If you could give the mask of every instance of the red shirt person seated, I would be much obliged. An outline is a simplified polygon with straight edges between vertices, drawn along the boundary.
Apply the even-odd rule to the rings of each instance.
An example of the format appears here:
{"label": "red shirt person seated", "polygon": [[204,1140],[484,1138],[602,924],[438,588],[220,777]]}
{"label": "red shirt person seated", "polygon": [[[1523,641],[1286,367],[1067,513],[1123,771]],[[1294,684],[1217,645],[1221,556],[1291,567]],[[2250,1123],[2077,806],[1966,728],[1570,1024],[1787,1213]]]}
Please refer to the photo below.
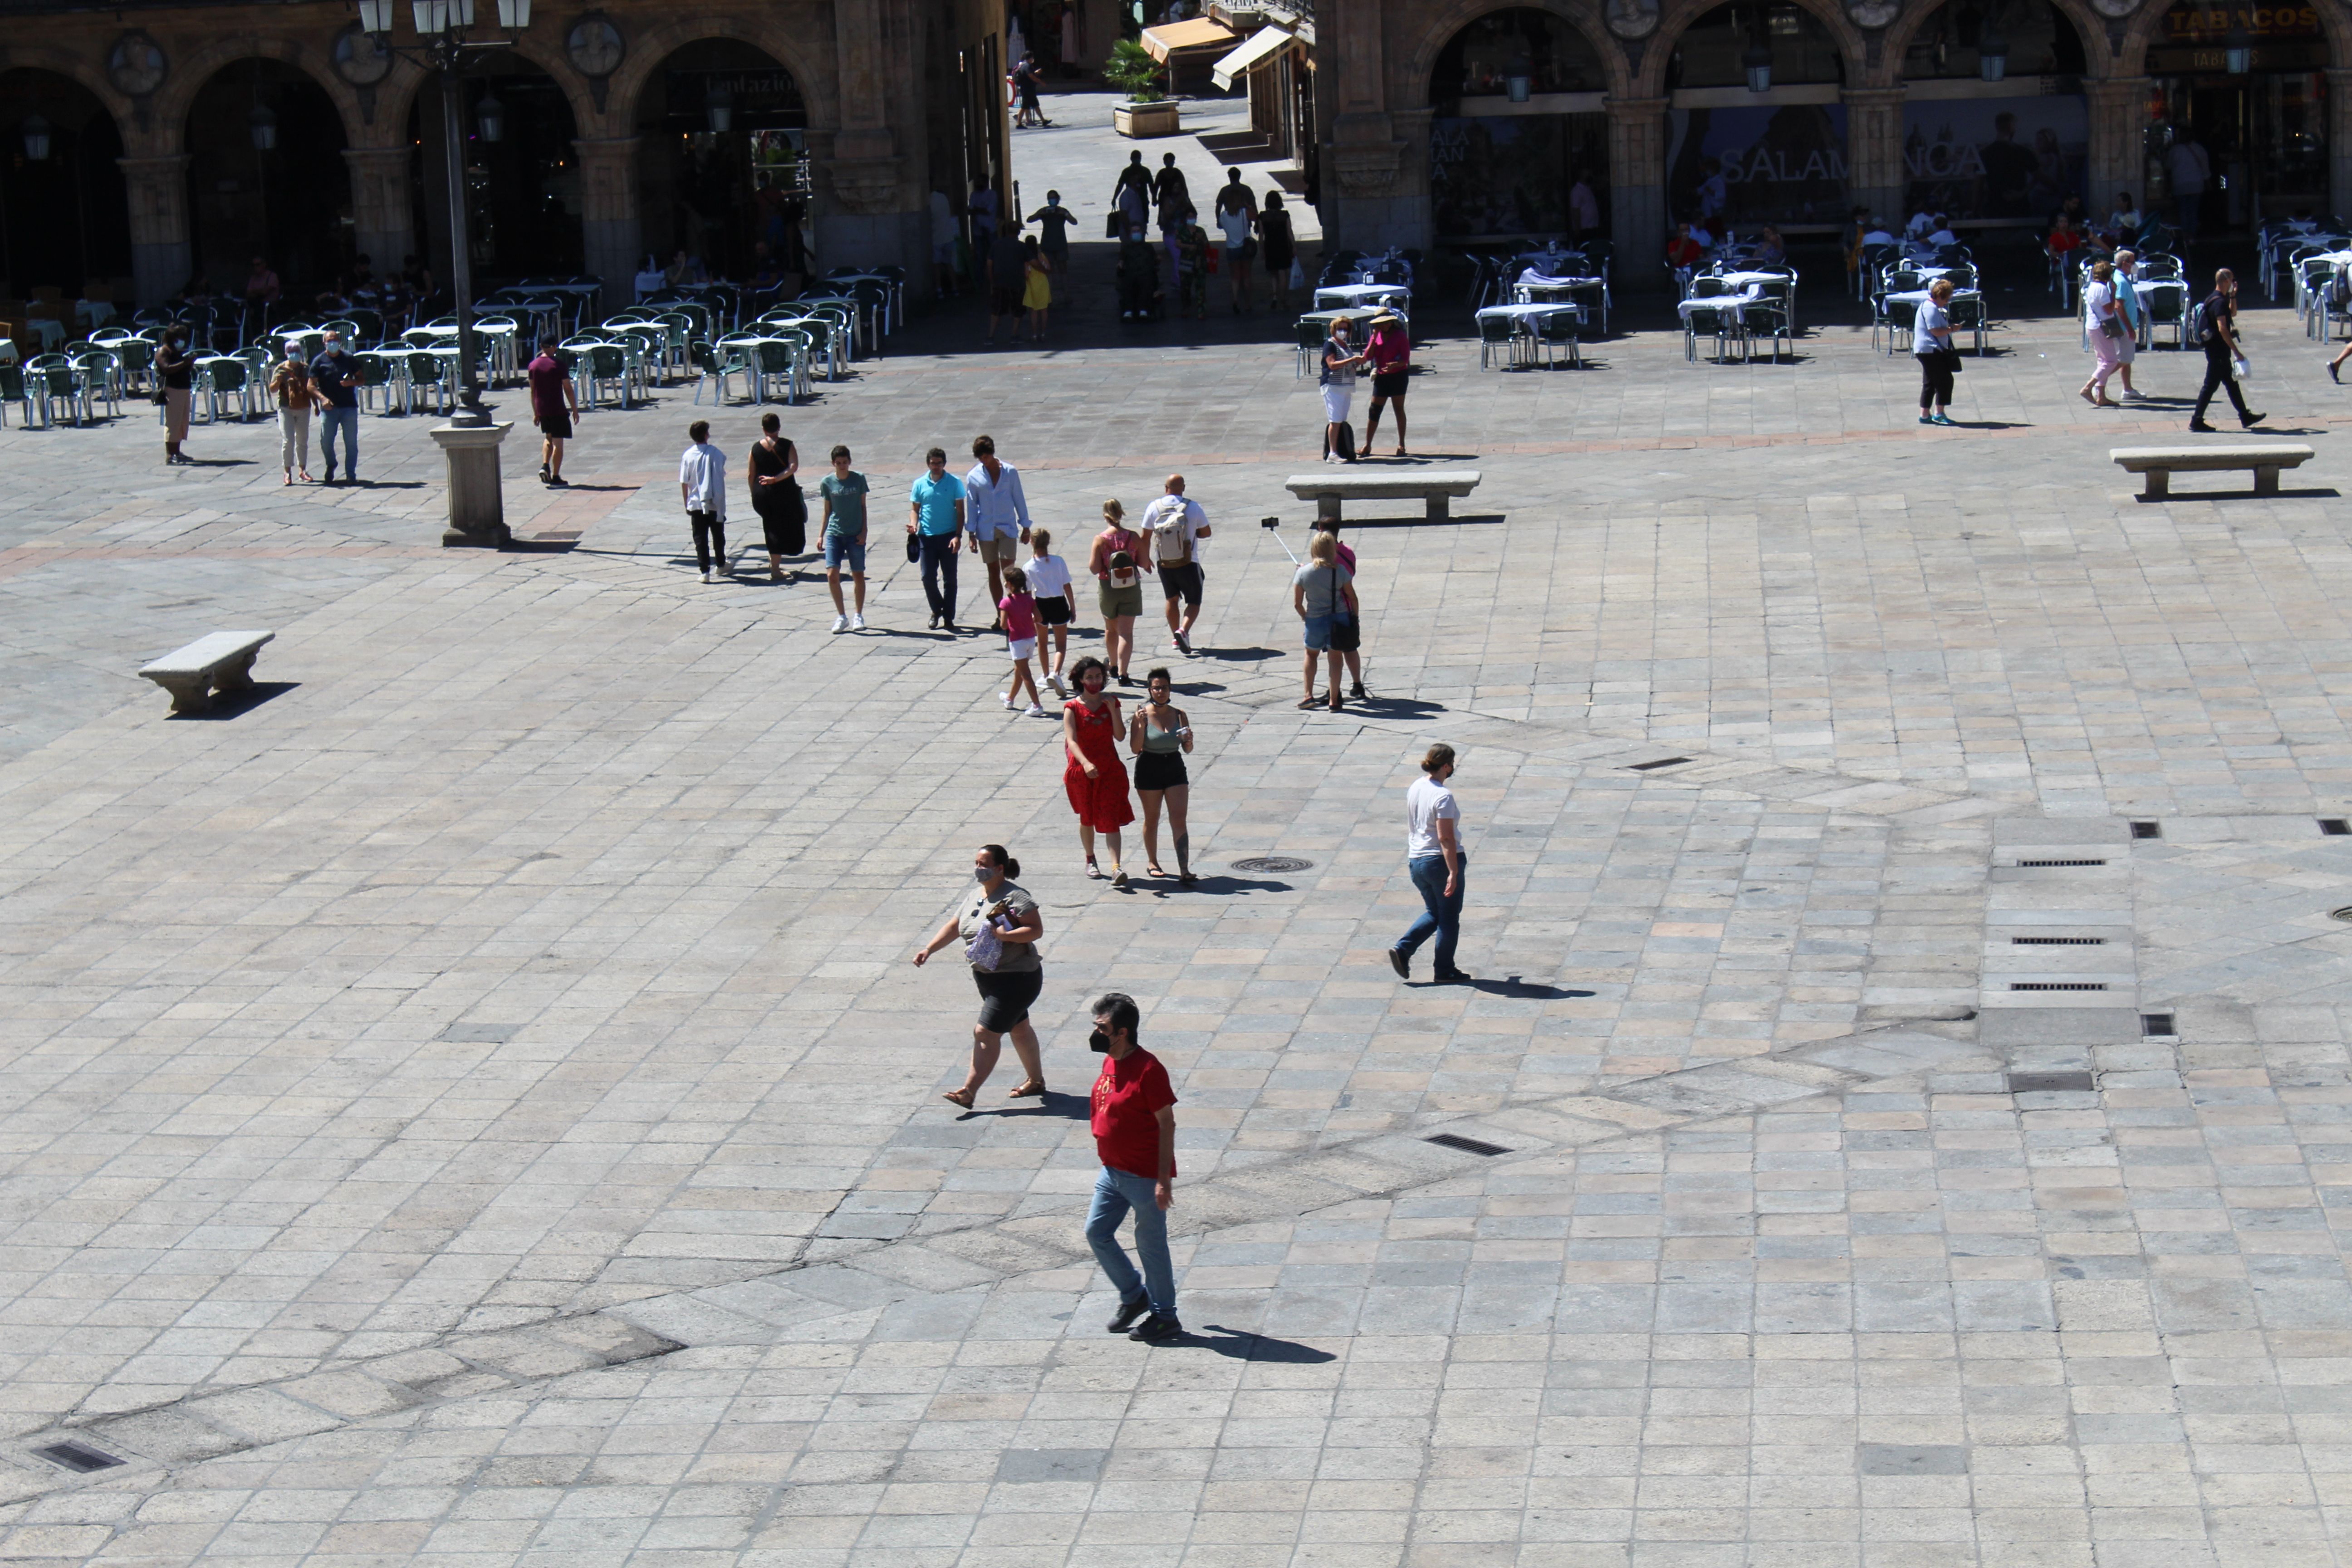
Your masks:
{"label": "red shirt person seated", "polygon": [[1689,222],[1677,223],[1675,235],[1665,248],[1667,264],[1677,268],[1694,266],[1705,258],[1707,248],[1693,237]]}

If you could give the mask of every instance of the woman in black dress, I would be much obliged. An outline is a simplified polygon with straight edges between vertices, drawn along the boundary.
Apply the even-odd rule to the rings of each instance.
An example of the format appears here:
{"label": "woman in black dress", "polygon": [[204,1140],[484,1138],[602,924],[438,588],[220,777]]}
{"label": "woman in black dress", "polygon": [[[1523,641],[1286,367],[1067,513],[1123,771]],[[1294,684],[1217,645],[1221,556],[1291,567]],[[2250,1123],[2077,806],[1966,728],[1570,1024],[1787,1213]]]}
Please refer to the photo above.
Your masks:
{"label": "woman in black dress", "polygon": [[805,547],[806,504],[797,479],[797,453],[794,445],[780,436],[780,417],[772,412],[761,416],[762,438],[751,448],[747,485],[754,509],[761,521],[772,582],[785,582],[781,558],[803,554]]}
{"label": "woman in black dress", "polygon": [[1280,192],[1268,192],[1264,208],[1256,218],[1261,240],[1260,251],[1268,272],[1275,310],[1286,310],[1290,272],[1296,257],[1296,242],[1289,214],[1284,209]]}

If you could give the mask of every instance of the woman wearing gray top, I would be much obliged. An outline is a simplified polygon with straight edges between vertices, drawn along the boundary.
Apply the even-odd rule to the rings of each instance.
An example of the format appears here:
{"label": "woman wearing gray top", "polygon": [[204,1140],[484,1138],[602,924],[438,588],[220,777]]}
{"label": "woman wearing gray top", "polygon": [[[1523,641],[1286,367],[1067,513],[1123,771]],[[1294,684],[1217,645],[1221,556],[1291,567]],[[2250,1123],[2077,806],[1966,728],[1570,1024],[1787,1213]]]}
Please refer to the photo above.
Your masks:
{"label": "woman wearing gray top", "polygon": [[1189,868],[1189,837],[1186,816],[1190,781],[1182,757],[1192,749],[1192,734],[1186,714],[1171,704],[1172,679],[1168,668],[1154,668],[1146,674],[1147,700],[1129,719],[1129,745],[1136,760],[1133,784],[1143,804],[1147,871],[1151,876],[1165,876],[1157,860],[1158,829],[1163,796],[1179,867],[1179,884],[1191,887],[1198,880]]}
{"label": "woman wearing gray top", "polygon": [[1353,622],[1358,607],[1350,574],[1338,563],[1336,536],[1318,531],[1311,541],[1309,561],[1294,574],[1294,608],[1302,619],[1305,647],[1305,695],[1298,707],[1308,710],[1318,705],[1314,682],[1318,655],[1328,660],[1328,708],[1335,712],[1342,709],[1340,674],[1343,654],[1335,647],[1334,629],[1343,619]]}
{"label": "woman wearing gray top", "polygon": [[1028,1014],[1042,989],[1042,961],[1034,945],[1043,933],[1042,915],[1034,898],[1013,881],[1020,868],[1002,845],[983,845],[975,854],[974,877],[978,889],[911,959],[919,968],[939,949],[961,939],[969,947],[984,929],[993,930],[1000,950],[987,968],[975,957],[971,972],[982,1000],[965,1084],[943,1094],[943,1098],[969,1110],[1001,1058],[1002,1039],[1008,1032],[1026,1076],[1008,1098],[1042,1098],[1045,1091],[1039,1045]]}

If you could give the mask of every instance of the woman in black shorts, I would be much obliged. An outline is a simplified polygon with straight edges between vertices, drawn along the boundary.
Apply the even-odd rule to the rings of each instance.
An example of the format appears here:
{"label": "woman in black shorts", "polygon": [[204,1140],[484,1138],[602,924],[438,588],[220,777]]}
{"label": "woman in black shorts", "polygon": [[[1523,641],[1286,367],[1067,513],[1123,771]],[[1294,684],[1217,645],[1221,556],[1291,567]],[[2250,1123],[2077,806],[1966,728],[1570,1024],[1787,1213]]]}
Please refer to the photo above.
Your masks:
{"label": "woman in black shorts", "polygon": [[[941,1097],[968,1110],[1000,1060],[1003,1037],[1009,1034],[1026,1077],[1007,1098],[1042,1098],[1045,1092],[1039,1046],[1028,1015],[1042,988],[1042,961],[1034,945],[1043,932],[1042,916],[1034,897],[1011,880],[1020,869],[1002,845],[990,844],[976,851],[973,875],[978,887],[926,945],[916,951],[911,961],[919,967],[936,952],[961,938],[982,1000],[966,1081],[961,1089],[945,1092]],[[971,945],[985,926],[994,931],[997,951],[975,953]]]}
{"label": "woman in black shorts", "polygon": [[1186,713],[1171,705],[1172,681],[1167,668],[1155,668],[1147,672],[1147,698],[1129,720],[1129,743],[1135,759],[1134,785],[1143,804],[1148,875],[1165,876],[1157,860],[1158,826],[1164,797],[1181,885],[1192,886],[1197,879],[1189,868],[1189,838],[1186,817],[1190,782],[1183,757],[1192,750],[1192,734]]}

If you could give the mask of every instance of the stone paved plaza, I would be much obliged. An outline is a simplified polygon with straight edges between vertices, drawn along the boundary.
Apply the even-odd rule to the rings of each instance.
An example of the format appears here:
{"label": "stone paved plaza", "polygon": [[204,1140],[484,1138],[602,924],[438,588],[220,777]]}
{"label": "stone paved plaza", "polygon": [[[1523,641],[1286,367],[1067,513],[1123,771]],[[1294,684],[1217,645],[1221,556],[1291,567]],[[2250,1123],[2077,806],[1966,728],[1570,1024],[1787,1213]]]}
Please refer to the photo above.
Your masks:
{"label": "stone paved plaza", "polygon": [[[363,419],[363,489],[284,489],[265,426],[198,427],[195,468],[163,468],[152,423],[0,434],[0,1559],[36,1562],[835,1568],[2307,1568],[2352,1554],[2352,1295],[2334,1224],[2352,1203],[2350,904],[2352,750],[2343,406],[2288,311],[2248,315],[2268,430],[2319,448],[2283,498],[2138,500],[2105,448],[2178,431],[2200,366],[2167,351],[2141,361],[2149,405],[2087,409],[2077,333],[2029,283],[1960,384],[1958,432],[1914,425],[1915,376],[1822,289],[1798,364],[1692,364],[1654,306],[1574,373],[1481,373],[1461,313],[1432,313],[1410,404],[1415,449],[1486,478],[1450,527],[1359,507],[1370,703],[1300,713],[1288,561],[1310,514],[1279,482],[1314,464],[1317,393],[1266,316],[1118,334],[1097,281],[1046,350],[982,351],[975,318],[934,314],[784,423],[811,461],[845,440],[879,491],[870,632],[835,637],[821,585],[699,582],[670,480],[692,394],[586,418],[564,495],[540,489],[521,432],[504,454],[516,552],[444,552],[428,419]],[[891,542],[921,450],[987,430],[1025,473],[1034,511],[1077,553],[1106,495],[1137,508],[1180,468],[1216,524],[1200,658],[1173,661],[1193,724],[1196,890],[1083,879],[1053,726],[999,708],[1000,642],[926,632],[920,590]],[[1110,1300],[1084,1250],[1087,1000],[1129,989],[1179,1089],[1183,1344],[1153,1350],[1101,1332]],[[1047,1102],[954,1110],[974,998],[957,965],[908,966],[990,838],[1011,844],[1045,909]],[[1397,984],[1381,953],[1418,906],[1402,863],[1401,792],[1431,740],[1457,745],[1472,868],[1464,988]],[[179,721],[135,668],[209,629],[271,626],[259,701]],[[123,1461],[82,1474],[36,1452],[66,1441]],[[756,421],[735,405],[711,416],[739,466]]]}

